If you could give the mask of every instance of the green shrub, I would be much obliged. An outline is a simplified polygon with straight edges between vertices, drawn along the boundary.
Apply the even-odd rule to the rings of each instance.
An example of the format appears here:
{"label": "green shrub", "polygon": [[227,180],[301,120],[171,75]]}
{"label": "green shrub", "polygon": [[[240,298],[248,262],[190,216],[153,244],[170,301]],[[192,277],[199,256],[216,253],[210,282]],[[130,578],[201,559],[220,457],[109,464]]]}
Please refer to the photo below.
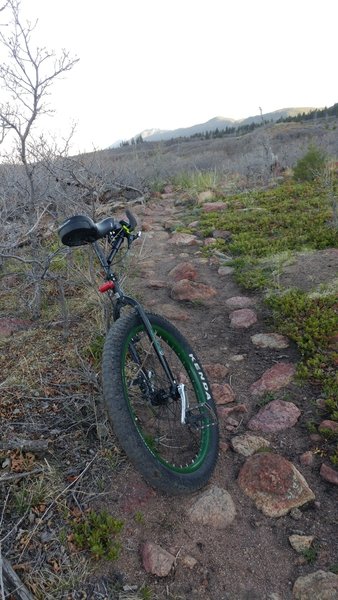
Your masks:
{"label": "green shrub", "polygon": [[120,532],[123,527],[123,522],[114,518],[106,511],[102,511],[98,513],[94,511],[90,511],[83,519],[80,523],[76,523],[72,524],[73,536],[74,541],[77,546],[82,549],[88,550],[93,554],[96,559],[104,558],[108,560],[117,560],[120,550],[120,543],[114,537]]}
{"label": "green shrub", "polygon": [[323,172],[327,161],[327,157],[325,153],[320,149],[313,145],[311,145],[306,153],[303,158],[299,159],[294,168],[294,177],[296,181],[313,181],[317,179]]}
{"label": "green shrub", "polygon": [[332,337],[337,328],[338,321],[337,310],[337,299],[335,294],[318,297],[310,297],[304,292],[297,290],[292,290],[283,294],[273,295],[268,298],[267,302],[272,309],[279,331],[288,336],[297,343],[302,358],[298,368],[298,375],[309,380],[313,383],[322,387],[326,398],[326,405],[331,414],[332,419],[338,420],[338,385],[336,367],[337,354],[332,344]]}

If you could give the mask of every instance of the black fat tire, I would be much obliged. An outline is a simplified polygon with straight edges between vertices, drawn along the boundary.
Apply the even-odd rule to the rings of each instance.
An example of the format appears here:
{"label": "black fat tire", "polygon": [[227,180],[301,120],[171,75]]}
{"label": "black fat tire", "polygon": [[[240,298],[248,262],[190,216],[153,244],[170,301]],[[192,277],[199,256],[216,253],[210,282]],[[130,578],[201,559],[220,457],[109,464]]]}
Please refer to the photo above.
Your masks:
{"label": "black fat tire", "polygon": [[[167,320],[157,315],[148,313],[147,315],[154,329],[160,328],[164,337],[169,336],[171,340],[175,339],[175,345],[185,362],[189,362],[188,369],[193,374],[189,379],[189,385],[198,390],[199,402],[206,403],[210,412],[212,424],[208,426],[207,445],[204,449],[203,458],[198,463],[198,468],[190,472],[178,472],[169,467],[152,452],[139,430],[130,405],[123,375],[127,342],[135,328],[140,327],[143,334],[144,327],[138,314],[134,313],[119,318],[112,326],[108,332],[103,351],[103,363],[102,367],[104,400],[110,421],[122,447],[132,462],[150,485],[164,492],[172,494],[186,494],[198,490],[207,484],[214,470],[218,454],[219,434],[216,409],[210,394],[210,388],[205,375],[195,354],[188,343],[179,331]],[[159,337],[161,345],[163,337]]]}

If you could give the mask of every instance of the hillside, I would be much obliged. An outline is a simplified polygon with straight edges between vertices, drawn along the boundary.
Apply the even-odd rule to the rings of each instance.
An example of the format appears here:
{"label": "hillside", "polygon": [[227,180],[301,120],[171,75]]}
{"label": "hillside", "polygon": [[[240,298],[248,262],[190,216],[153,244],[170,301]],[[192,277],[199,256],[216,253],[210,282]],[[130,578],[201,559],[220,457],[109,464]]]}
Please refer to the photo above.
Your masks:
{"label": "hillside", "polygon": [[[268,113],[256,115],[241,119],[236,119],[219,116],[213,118],[204,123],[196,124],[189,127],[174,129],[176,130],[150,129],[144,130],[133,137],[136,139],[141,136],[144,141],[163,141],[183,137],[188,137],[216,130],[217,129],[222,130],[228,127],[237,127],[247,125],[254,123],[260,123],[263,121],[275,122],[280,119],[284,119],[288,117],[293,117],[299,114],[306,114],[315,109],[312,107],[282,108],[281,109]],[[121,142],[115,142],[112,147],[118,146]]]}
{"label": "hillside", "polygon": [[[150,185],[160,185],[182,173],[200,171],[214,171],[215,177],[235,174],[244,181],[254,182],[269,179],[272,167],[277,161],[278,165],[277,171],[290,169],[300,157],[304,155],[311,143],[320,147],[332,158],[338,156],[338,116],[332,116],[315,120],[273,123],[269,123],[242,135],[235,134],[217,138],[204,139],[194,138],[177,138],[167,141],[142,143],[99,152],[99,161],[105,169],[113,169],[117,180],[127,182],[140,188]],[[86,159],[88,163],[95,162],[95,155],[89,154]]]}

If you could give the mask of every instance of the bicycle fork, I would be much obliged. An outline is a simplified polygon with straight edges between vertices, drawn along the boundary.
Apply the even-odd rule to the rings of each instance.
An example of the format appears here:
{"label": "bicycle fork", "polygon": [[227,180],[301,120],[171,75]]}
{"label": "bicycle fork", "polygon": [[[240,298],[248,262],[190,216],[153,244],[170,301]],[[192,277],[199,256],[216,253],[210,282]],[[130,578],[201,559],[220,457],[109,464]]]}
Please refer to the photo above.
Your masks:
{"label": "bicycle fork", "polygon": [[[186,414],[189,407],[188,397],[185,391],[185,383],[177,384],[174,376],[169,366],[159,341],[155,334],[147,315],[143,307],[137,301],[130,297],[124,295],[123,303],[126,303],[134,307],[138,313],[144,325],[147,334],[153,346],[162,367],[170,384],[172,394],[179,396],[181,403],[181,423],[182,425],[186,424]],[[137,354],[133,351],[132,349],[132,354]]]}

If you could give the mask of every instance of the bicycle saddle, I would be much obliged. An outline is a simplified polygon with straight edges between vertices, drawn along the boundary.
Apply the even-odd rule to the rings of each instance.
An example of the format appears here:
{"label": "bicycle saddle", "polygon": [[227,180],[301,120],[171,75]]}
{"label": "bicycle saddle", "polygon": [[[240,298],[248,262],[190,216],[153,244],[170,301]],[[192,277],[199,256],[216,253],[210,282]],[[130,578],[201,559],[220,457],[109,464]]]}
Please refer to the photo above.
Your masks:
{"label": "bicycle saddle", "polygon": [[92,243],[104,237],[116,227],[114,219],[109,217],[102,220],[96,223],[89,217],[84,215],[77,215],[69,218],[59,227],[58,234],[63,244],[71,247],[84,245],[88,243]]}

